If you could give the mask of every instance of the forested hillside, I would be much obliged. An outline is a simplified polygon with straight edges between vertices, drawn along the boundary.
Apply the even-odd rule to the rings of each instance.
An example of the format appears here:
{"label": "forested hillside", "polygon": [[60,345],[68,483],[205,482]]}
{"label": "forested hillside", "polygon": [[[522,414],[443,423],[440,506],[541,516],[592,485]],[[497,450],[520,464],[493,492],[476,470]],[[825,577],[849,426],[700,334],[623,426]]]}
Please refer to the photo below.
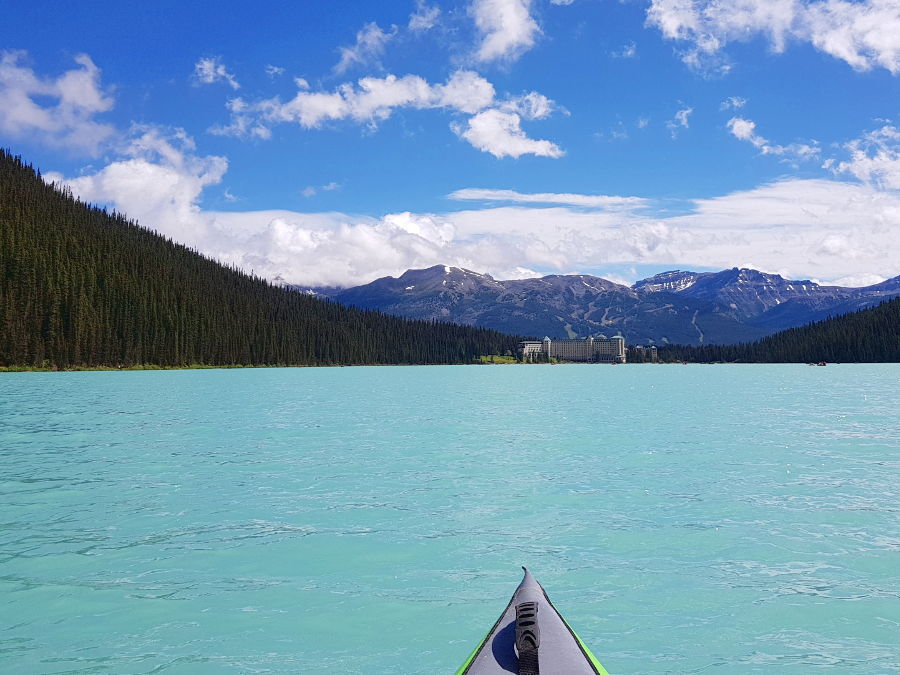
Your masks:
{"label": "forested hillside", "polygon": [[715,345],[700,346],[667,346],[659,348],[659,359],[665,361],[713,362],[767,362],[774,363],[803,362],[900,362],[900,297],[874,307],[781,332],[754,343],[725,346]]}
{"label": "forested hillside", "polygon": [[116,213],[83,204],[67,192],[45,184],[38,173],[20,159],[0,149],[0,366],[74,367],[155,365],[173,367],[195,364],[214,365],[464,363],[480,355],[515,350],[516,338],[495,331],[419,320],[407,320],[325,302],[229,268],[154,233]]}

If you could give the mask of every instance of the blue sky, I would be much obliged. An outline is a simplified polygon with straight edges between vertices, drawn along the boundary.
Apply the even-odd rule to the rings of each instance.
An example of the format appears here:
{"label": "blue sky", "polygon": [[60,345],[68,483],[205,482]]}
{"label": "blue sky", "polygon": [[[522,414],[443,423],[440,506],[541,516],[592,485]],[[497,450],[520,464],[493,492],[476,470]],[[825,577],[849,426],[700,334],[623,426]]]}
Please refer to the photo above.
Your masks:
{"label": "blue sky", "polygon": [[215,257],[267,277],[302,284],[357,284],[413,267],[450,263],[505,278],[580,271],[627,283],[664,269],[717,269],[744,265],[793,277],[862,286],[900,273],[900,1],[689,0],[497,0],[357,2],[334,0],[292,3],[13,3],[0,26],[0,141],[90,202],[112,205],[150,227]]}

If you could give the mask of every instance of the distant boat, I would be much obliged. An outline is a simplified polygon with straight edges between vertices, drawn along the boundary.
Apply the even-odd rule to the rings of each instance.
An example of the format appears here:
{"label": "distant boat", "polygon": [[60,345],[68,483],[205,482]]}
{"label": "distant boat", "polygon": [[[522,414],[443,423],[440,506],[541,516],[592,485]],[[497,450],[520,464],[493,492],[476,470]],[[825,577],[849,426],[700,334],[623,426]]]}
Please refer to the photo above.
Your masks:
{"label": "distant boat", "polygon": [[816,364],[818,366],[825,366],[828,364],[824,361],[821,361]]}

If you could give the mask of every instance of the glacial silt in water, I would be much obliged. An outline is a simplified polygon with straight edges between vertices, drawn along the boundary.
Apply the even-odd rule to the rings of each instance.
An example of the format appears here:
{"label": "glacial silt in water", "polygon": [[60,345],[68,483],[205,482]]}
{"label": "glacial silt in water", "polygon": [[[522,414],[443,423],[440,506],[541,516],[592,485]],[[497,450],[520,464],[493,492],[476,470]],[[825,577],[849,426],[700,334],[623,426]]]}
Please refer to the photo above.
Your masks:
{"label": "glacial silt in water", "polygon": [[580,366],[408,367],[0,374],[0,671],[27,673],[167,672],[452,673],[494,621],[520,579],[519,564],[531,567],[563,614],[611,673],[705,672],[868,673],[900,671],[900,365],[827,366]]}

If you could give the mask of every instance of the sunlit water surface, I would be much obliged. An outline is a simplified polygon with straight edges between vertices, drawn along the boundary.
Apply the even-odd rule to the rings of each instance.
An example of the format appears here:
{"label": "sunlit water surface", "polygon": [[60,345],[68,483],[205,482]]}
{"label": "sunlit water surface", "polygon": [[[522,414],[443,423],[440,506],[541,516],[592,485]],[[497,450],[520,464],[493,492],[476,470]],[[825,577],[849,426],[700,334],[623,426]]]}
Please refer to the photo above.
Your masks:
{"label": "sunlit water surface", "polygon": [[900,670],[900,365],[835,365],[827,366],[479,366],[0,374],[0,671],[15,673],[451,673],[493,624],[528,564],[570,623],[612,673],[809,673],[886,673]]}

